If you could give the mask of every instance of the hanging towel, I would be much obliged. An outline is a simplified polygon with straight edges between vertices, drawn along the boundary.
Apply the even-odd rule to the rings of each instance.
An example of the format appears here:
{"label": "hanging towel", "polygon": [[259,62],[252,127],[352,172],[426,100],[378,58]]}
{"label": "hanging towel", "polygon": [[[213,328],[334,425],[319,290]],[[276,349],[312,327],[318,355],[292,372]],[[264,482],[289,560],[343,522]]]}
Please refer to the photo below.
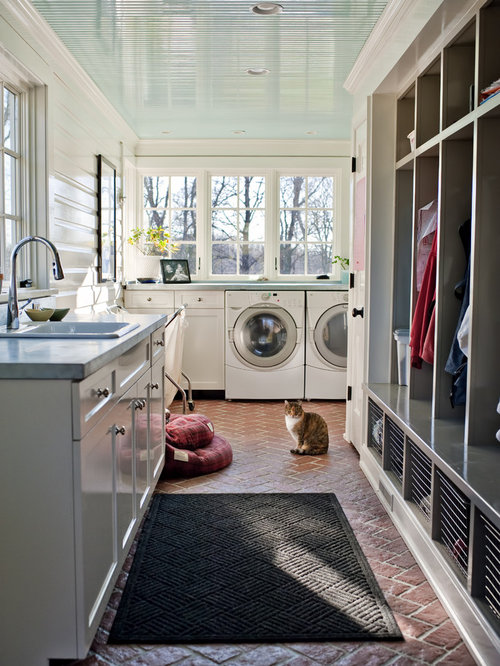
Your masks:
{"label": "hanging towel", "polygon": [[[410,337],[411,357],[411,366],[417,368],[421,368],[424,357],[429,358],[433,358],[434,348],[434,336],[430,329],[432,324],[435,301],[436,279],[437,249],[437,234],[435,234],[424,273],[422,281],[421,289],[419,293],[413,317]],[[424,352],[424,345],[427,350]]]}
{"label": "hanging towel", "polygon": [[417,230],[417,246],[416,269],[416,290],[420,291],[425,270],[437,227],[437,200],[433,201],[419,209],[418,213]]}

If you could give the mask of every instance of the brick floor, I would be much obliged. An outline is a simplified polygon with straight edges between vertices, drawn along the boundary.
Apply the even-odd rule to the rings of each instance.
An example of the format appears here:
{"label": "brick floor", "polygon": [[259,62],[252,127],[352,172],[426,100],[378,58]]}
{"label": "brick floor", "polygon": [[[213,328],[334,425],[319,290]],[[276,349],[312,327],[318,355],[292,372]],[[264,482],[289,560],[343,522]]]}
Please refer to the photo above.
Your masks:
{"label": "brick floor", "polygon": [[[343,666],[366,666],[431,664],[471,666],[475,663],[457,631],[359,468],[357,451],[344,440],[345,406],[343,402],[313,401],[305,404],[305,409],[318,411],[327,420],[330,434],[330,448],[328,454],[316,457],[294,456],[289,451],[293,443],[285,427],[282,401],[250,402],[214,400],[197,400],[196,411],[212,418],[217,432],[227,437],[232,444],[234,455],[233,463],[222,471],[201,477],[161,481],[157,490],[164,493],[269,492],[332,492],[336,494],[403,632],[404,642],[299,643],[272,645],[244,644],[219,645],[215,644],[162,646],[148,645],[113,646],[107,643],[107,638],[133,556],[133,548],[121,575],[87,659],[73,662],[73,666],[210,666],[223,664],[227,666],[306,666],[336,664]],[[174,403],[171,411],[181,412],[181,404]]]}

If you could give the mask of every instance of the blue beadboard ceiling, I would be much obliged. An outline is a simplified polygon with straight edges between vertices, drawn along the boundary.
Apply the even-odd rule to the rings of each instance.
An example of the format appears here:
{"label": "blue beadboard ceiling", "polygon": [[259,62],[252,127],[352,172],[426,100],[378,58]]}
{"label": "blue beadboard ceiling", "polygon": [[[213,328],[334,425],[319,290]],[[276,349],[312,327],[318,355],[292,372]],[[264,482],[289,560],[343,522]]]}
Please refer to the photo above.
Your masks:
{"label": "blue beadboard ceiling", "polygon": [[[352,100],[342,86],[365,41],[387,4],[387,0],[282,0],[282,14],[267,16],[252,14],[253,2],[238,0],[186,0],[182,2],[167,0],[31,0],[33,5],[57,34],[83,68],[141,139],[207,139],[230,138],[289,139],[345,139],[350,137]],[[270,72],[262,77],[246,74],[247,68],[266,68]]]}

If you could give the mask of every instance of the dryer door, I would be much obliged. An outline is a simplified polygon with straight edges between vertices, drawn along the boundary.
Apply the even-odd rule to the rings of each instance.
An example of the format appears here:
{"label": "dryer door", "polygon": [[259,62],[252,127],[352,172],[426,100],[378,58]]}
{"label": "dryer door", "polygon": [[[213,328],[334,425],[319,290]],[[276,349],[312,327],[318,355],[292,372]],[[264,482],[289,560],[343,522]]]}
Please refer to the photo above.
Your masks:
{"label": "dryer door", "polygon": [[334,306],[324,312],[318,320],[314,332],[314,341],[317,351],[326,362],[338,368],[347,368],[347,312],[348,306],[345,302]]}
{"label": "dryer door", "polygon": [[235,349],[246,362],[256,367],[273,367],[278,366],[288,359],[295,349],[297,342],[297,327],[291,315],[285,310],[278,306],[272,307],[253,306],[246,309],[238,318],[235,324],[233,338]]}

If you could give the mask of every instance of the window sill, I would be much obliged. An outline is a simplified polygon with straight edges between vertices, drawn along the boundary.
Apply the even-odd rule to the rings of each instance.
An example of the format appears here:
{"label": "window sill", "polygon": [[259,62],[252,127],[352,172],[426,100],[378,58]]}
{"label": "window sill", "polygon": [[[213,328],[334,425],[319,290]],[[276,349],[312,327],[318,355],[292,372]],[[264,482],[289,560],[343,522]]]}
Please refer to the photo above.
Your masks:
{"label": "window sill", "polygon": [[[23,289],[21,287],[18,291],[18,301],[20,302],[25,301],[30,298],[35,299],[51,296],[58,293],[58,289],[37,289],[29,288]],[[8,302],[8,291],[2,291],[0,294],[0,304]]]}

